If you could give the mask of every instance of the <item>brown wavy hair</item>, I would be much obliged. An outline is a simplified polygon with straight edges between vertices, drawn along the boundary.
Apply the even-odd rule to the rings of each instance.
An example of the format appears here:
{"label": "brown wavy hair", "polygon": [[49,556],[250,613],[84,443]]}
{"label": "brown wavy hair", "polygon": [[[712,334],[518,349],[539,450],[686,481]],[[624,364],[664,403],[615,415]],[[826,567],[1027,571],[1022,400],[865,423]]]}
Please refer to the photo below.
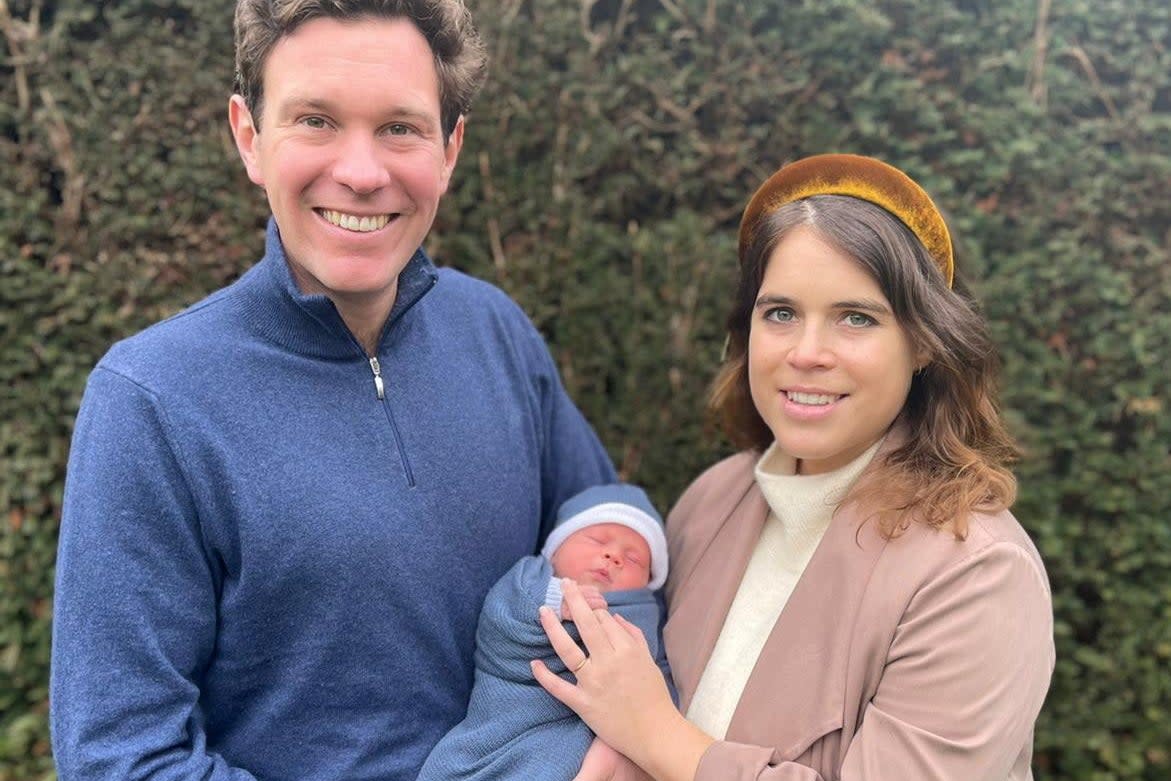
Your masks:
{"label": "brown wavy hair", "polygon": [[1010,507],[1016,496],[1016,479],[1007,467],[1019,453],[1001,420],[996,399],[998,360],[980,309],[958,276],[951,289],[922,244],[902,222],[875,204],[847,196],[824,195],[785,204],[758,220],[741,251],[739,279],[727,323],[728,339],[725,359],[713,383],[709,405],[735,444],[763,452],[775,439],[754,405],[749,389],[747,344],[755,302],[772,252],[786,234],[802,225],[851,258],[877,282],[915,350],[929,356],[929,362],[914,375],[900,418],[908,433],[906,442],[885,456],[847,498],[872,508],[884,536],[895,537],[914,519],[936,528],[950,525],[958,539],[966,536],[968,515],[975,510],[993,512]]}
{"label": "brown wavy hair", "polygon": [[263,70],[269,55],[278,42],[304,24],[318,17],[347,21],[406,18],[417,27],[431,48],[438,79],[442,129],[445,140],[449,138],[460,117],[469,111],[471,102],[485,79],[487,68],[486,50],[463,0],[238,0],[235,13],[236,69],[234,91],[242,96],[258,128],[263,106]]}

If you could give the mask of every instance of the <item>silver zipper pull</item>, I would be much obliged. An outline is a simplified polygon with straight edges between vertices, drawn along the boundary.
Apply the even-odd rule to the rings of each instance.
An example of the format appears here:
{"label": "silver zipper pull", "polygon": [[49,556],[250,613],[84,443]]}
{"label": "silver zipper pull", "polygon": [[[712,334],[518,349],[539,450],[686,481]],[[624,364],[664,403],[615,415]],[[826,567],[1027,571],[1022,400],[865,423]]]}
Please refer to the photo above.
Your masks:
{"label": "silver zipper pull", "polygon": [[376,357],[371,357],[369,360],[371,368],[373,372],[375,385],[377,393],[377,397],[380,401],[384,399],[384,383],[381,374],[380,364]]}

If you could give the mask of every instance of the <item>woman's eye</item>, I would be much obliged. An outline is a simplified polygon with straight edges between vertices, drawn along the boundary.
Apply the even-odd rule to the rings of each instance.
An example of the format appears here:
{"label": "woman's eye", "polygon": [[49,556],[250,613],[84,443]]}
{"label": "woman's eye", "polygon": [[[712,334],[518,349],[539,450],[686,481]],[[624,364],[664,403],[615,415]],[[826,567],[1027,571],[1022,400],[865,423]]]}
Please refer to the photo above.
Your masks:
{"label": "woman's eye", "polygon": [[877,321],[871,317],[861,313],[854,312],[845,314],[844,322],[851,327],[864,327],[876,324]]}
{"label": "woman's eye", "polygon": [[763,317],[767,320],[780,323],[786,323],[795,319],[795,315],[793,311],[786,307],[778,307],[766,311]]}

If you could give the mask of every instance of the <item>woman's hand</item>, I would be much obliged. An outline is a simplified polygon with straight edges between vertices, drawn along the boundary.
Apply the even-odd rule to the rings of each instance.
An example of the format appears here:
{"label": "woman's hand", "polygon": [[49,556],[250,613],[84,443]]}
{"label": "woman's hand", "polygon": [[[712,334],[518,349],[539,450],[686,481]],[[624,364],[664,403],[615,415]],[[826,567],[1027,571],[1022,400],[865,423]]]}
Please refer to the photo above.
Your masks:
{"label": "woman's hand", "polygon": [[600,739],[595,738],[584,758],[580,770],[572,781],[654,781],[629,759],[616,751]]}
{"label": "woman's hand", "polygon": [[[578,586],[590,610],[600,609],[604,610],[608,608],[608,604],[602,592],[595,586],[586,584]],[[562,620],[573,621],[572,608],[569,604],[568,600],[563,598],[562,603],[560,608],[561,612]]]}
{"label": "woman's hand", "polygon": [[580,649],[550,609],[541,609],[540,620],[554,650],[578,680],[576,686],[553,674],[542,662],[534,661],[532,665],[535,678],[553,696],[578,713],[600,738],[620,752],[629,755],[628,748],[652,741],[666,720],[677,715],[662,674],[652,657],[645,639],[637,627],[604,609],[590,610],[579,585],[568,578],[562,581],[562,592],[586,649]]}
{"label": "woman's hand", "polygon": [[563,593],[585,647],[580,649],[550,609],[542,607],[539,618],[555,652],[577,679],[576,685],[557,677],[540,660],[531,663],[535,679],[554,697],[575,711],[602,740],[660,779],[692,780],[701,755],[713,740],[686,721],[673,704],[662,673],[654,661],[640,629],[621,617],[600,609],[591,611],[575,581],[563,580]]}

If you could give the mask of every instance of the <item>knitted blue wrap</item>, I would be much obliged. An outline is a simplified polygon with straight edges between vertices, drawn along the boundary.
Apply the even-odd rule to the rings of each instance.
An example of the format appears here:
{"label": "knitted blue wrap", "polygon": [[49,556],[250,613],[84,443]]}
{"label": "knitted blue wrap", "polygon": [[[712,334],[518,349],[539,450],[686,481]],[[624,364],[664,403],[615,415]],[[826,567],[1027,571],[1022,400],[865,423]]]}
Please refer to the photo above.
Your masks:
{"label": "knitted blue wrap", "polygon": [[[545,603],[546,589],[553,574],[547,559],[535,556],[523,558],[488,592],[476,631],[475,678],[467,715],[437,744],[424,764],[417,781],[570,781],[576,774],[594,735],[574,712],[544,691],[531,674],[530,661],[539,658],[555,673],[568,680],[573,679],[552,648],[538,620],[538,608]],[[640,627],[662,669],[667,670],[659,629],[661,612],[655,593],[648,589],[606,592],[609,608]],[[571,635],[578,641],[577,629],[567,623]]]}

